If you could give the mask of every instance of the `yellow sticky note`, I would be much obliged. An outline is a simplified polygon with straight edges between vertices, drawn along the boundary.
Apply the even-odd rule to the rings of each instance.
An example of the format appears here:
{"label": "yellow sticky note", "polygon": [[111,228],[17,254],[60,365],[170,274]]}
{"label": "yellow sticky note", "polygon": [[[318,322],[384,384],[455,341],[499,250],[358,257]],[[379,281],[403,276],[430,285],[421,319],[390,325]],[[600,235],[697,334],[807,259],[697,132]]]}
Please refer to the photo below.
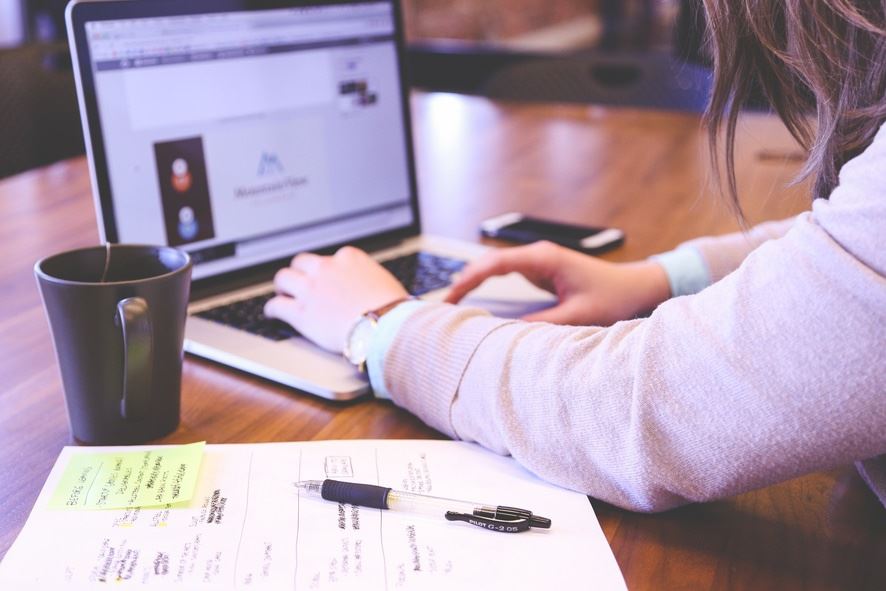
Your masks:
{"label": "yellow sticky note", "polygon": [[203,456],[205,441],[193,444],[176,446],[160,446],[146,450],[73,454],[49,502],[49,507],[55,509],[113,509],[157,506],[188,501],[192,498]]}

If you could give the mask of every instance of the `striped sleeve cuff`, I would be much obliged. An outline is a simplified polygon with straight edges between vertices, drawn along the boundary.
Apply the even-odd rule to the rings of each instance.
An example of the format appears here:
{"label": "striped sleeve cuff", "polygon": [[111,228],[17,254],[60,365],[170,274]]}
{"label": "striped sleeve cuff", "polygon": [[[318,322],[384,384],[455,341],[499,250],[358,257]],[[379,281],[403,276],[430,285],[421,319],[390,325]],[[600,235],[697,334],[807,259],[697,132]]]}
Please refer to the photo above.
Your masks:
{"label": "striped sleeve cuff", "polygon": [[690,246],[684,246],[672,251],[651,257],[649,258],[663,267],[668,278],[672,297],[695,294],[712,284],[710,275],[705,262],[698,249]]}
{"label": "striped sleeve cuff", "polygon": [[385,383],[384,376],[384,363],[386,355],[404,322],[415,312],[428,304],[421,301],[409,301],[400,304],[382,316],[379,321],[377,329],[370,345],[366,361],[369,378],[374,393],[377,398],[391,399],[391,395]]}

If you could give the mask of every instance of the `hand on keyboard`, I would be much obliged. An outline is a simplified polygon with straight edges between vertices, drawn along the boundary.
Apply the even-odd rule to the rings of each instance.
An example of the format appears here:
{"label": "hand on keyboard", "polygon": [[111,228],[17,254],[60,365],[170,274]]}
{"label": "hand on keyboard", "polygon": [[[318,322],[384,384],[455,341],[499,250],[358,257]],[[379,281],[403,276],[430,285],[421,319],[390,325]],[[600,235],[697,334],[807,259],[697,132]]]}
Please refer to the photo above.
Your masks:
{"label": "hand on keyboard", "polygon": [[280,319],[292,325],[303,335],[321,347],[332,352],[341,352],[348,333],[361,314],[410,295],[393,275],[362,251],[352,247],[344,247],[331,258],[305,253],[294,258],[291,266],[278,272],[275,278],[275,286],[279,295],[265,305],[265,315]]}
{"label": "hand on keyboard", "polygon": [[[382,264],[411,295],[420,296],[451,284],[453,275],[464,268],[466,262],[422,252],[417,252],[385,261]],[[278,341],[289,339],[299,334],[291,325],[281,320],[267,317],[264,312],[265,305],[275,296],[276,292],[268,292],[260,295],[214,308],[197,314],[200,317],[246,331],[259,336]]]}

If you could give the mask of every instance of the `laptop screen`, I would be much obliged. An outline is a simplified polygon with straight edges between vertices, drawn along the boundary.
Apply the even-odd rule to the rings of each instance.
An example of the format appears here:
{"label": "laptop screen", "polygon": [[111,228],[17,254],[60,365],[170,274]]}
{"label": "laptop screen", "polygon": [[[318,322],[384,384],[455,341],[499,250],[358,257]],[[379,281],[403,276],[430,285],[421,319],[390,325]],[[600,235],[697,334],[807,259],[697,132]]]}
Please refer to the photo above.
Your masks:
{"label": "laptop screen", "polygon": [[301,250],[320,248],[409,226],[414,222],[410,159],[398,62],[395,15],[389,1],[89,21],[84,26],[113,210],[103,207],[103,217],[112,215],[118,241],[133,243],[165,243],[190,251],[195,260],[194,278],[198,279],[289,256]]}

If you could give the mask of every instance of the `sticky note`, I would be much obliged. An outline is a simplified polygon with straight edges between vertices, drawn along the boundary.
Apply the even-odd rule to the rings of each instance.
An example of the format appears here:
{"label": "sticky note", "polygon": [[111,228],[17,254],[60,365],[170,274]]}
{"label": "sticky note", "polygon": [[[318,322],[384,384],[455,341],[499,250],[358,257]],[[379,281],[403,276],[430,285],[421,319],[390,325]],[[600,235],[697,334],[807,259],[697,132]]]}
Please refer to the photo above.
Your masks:
{"label": "sticky note", "polygon": [[205,441],[193,444],[176,446],[161,446],[141,451],[87,452],[72,455],[48,504],[50,509],[113,509],[160,506],[188,501],[192,499],[204,451]]}

